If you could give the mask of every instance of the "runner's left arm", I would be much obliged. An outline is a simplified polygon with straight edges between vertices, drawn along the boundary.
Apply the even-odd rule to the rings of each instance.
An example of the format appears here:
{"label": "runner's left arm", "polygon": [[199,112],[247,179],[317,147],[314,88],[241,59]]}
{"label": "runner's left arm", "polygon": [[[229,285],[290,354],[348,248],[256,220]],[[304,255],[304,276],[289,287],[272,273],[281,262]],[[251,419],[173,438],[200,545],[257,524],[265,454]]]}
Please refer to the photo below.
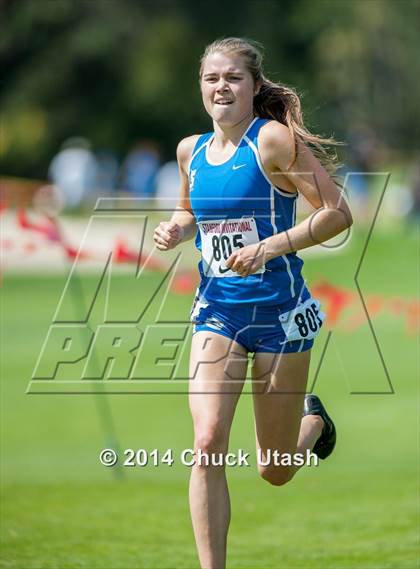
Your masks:
{"label": "runner's left arm", "polygon": [[351,226],[353,221],[350,210],[342,192],[334,182],[328,173],[311,151],[303,142],[299,141],[296,154],[294,141],[287,127],[272,120],[269,125],[270,129],[265,129],[264,137],[260,146],[260,152],[264,153],[264,161],[272,166],[270,173],[272,179],[278,179],[278,186],[282,186],[281,180],[285,178],[300,192],[315,209],[311,215],[290,229],[270,237],[264,240],[266,259],[270,259],[324,242],[334,237]]}

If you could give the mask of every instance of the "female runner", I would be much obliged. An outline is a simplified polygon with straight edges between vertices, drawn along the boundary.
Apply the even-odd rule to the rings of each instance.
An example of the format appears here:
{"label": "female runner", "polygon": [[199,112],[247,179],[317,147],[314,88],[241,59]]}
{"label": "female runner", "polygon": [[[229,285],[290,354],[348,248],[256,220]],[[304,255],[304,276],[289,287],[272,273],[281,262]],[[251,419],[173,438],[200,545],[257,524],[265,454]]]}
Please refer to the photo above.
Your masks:
{"label": "female runner", "polygon": [[[256,441],[261,477],[272,484],[280,486],[290,481],[298,469],[298,465],[277,465],[271,458],[276,450],[283,455],[312,450],[321,458],[326,458],[333,450],[336,438],[335,427],[318,397],[305,394],[312,345],[324,318],[318,302],[311,297],[301,274],[302,262],[295,252],[330,239],[351,225],[351,214],[329,172],[333,172],[334,160],[325,148],[335,142],[312,134],[303,125],[299,99],[294,90],[267,80],[262,72],[262,55],[256,43],[238,38],[216,40],[207,47],[201,60],[200,85],[205,109],[212,119],[214,132],[185,138],[178,145],[177,154],[181,179],[180,202],[170,221],[160,223],[153,234],[157,249],[168,250],[196,235],[196,244],[202,256],[199,266],[201,281],[191,314],[194,327],[190,360],[190,406],[194,427],[194,449],[212,456],[227,453],[232,420],[246,375],[249,351],[254,354],[252,368]],[[227,535],[230,518],[230,502],[224,466],[196,462],[190,473],[190,506],[193,526],[201,567],[207,569],[225,568]],[[311,216],[295,225],[296,199],[299,191],[316,210]]]}

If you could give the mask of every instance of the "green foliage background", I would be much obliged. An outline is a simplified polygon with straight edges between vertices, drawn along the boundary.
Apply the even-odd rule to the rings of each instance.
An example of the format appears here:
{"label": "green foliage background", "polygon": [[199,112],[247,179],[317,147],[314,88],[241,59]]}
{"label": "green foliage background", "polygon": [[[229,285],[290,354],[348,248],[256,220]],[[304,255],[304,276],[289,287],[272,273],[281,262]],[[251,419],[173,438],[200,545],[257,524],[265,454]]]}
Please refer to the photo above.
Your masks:
{"label": "green foliage background", "polygon": [[173,157],[176,142],[185,135],[208,130],[210,123],[201,105],[197,78],[199,57],[207,43],[220,36],[236,35],[250,37],[263,43],[266,50],[266,72],[271,78],[295,86],[303,96],[303,104],[308,125],[318,131],[345,139],[349,129],[361,125],[372,130],[381,145],[399,155],[413,152],[413,125],[419,125],[419,60],[416,41],[420,6],[418,0],[272,0],[215,2],[154,0],[14,0],[1,4],[0,52],[2,73],[0,96],[2,131],[2,172],[8,174],[44,178],[51,158],[66,137],[80,135],[88,137],[95,148],[113,148],[123,157],[133,140],[145,137],[158,140],[166,158]]}

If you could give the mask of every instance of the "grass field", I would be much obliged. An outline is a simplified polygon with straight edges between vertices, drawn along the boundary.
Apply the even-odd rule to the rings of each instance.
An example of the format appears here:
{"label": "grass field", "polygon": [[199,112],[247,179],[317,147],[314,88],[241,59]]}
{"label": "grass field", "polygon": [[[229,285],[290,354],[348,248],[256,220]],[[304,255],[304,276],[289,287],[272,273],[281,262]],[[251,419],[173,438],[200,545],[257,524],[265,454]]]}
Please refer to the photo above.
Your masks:
{"label": "grass field", "polygon": [[[29,395],[25,393],[36,361],[65,282],[65,275],[5,275],[3,283],[2,380],[1,394],[2,442],[2,567],[33,569],[87,568],[91,569],[198,568],[187,503],[189,469],[177,460],[172,467],[125,468],[122,477],[101,465],[97,456],[106,443],[98,413],[98,398],[90,395]],[[249,468],[228,468],[233,513],[229,536],[228,568],[266,569],[417,568],[419,564],[418,487],[418,336],[407,335],[403,319],[391,314],[381,314],[373,322],[395,394],[354,394],[350,391],[387,391],[387,380],[367,323],[351,334],[335,329],[315,387],[335,418],[339,436],[337,448],[329,460],[317,467],[302,470],[290,485],[274,488],[258,478],[252,453]],[[173,449],[175,457],[192,443],[192,430],[186,395],[128,395],[108,396],[120,448]],[[414,230],[378,228],[373,235],[359,276],[363,292],[414,298],[418,291],[417,273],[411,269],[411,260],[417,258],[418,238]],[[321,278],[355,290],[353,278],[366,236],[356,233],[348,247],[333,255],[308,257],[304,270],[309,284]],[[251,397],[245,393],[239,404],[231,439],[231,450],[241,448],[254,453]],[[120,275],[116,280],[121,311],[129,312],[132,299],[128,275]],[[168,310],[187,313],[192,297],[172,295]],[[320,355],[325,331],[313,351],[312,378]],[[83,285],[94,286],[94,276],[84,276]],[[151,273],[147,281],[152,287],[154,277]]]}

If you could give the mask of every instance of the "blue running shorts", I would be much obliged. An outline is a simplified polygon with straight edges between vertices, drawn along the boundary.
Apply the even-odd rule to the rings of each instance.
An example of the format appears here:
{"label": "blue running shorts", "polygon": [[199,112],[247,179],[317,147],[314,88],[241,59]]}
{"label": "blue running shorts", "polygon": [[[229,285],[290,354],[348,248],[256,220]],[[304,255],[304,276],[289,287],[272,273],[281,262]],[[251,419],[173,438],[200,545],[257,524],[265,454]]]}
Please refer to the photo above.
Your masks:
{"label": "blue running shorts", "polygon": [[236,341],[249,352],[289,353],[306,351],[312,348],[315,337],[319,332],[325,317],[320,308],[319,302],[312,298],[309,292],[305,287],[299,299],[294,298],[283,304],[277,305],[266,305],[244,304],[237,305],[209,302],[198,292],[191,310],[190,318],[193,325],[193,334],[202,331],[209,331],[219,334]]}

